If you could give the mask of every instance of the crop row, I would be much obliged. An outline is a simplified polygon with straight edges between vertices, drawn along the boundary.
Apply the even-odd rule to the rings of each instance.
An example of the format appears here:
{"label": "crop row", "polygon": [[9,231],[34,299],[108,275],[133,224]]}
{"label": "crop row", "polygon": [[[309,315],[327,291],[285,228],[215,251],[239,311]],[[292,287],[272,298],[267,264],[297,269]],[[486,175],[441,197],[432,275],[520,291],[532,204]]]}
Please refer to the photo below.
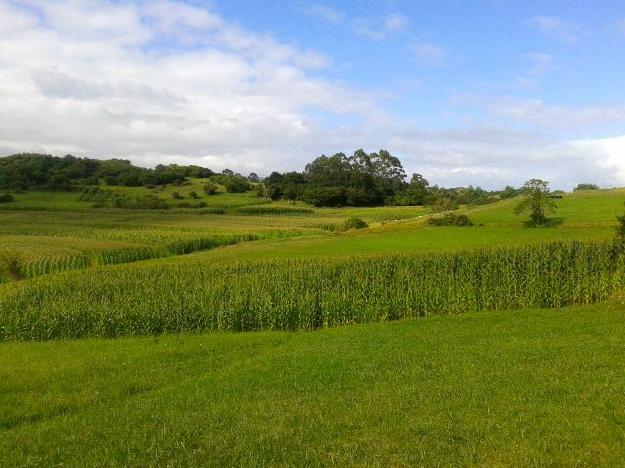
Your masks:
{"label": "crop row", "polygon": [[0,286],[0,340],[40,340],[94,336],[102,337],[216,330],[242,331],[251,330],[309,330],[346,324],[482,310],[552,307],[592,303],[607,299],[623,282],[623,262],[610,243],[588,243],[572,242],[515,248],[423,255],[253,262],[216,266],[198,261],[179,264],[126,265],[92,270],[89,275],[68,273]]}

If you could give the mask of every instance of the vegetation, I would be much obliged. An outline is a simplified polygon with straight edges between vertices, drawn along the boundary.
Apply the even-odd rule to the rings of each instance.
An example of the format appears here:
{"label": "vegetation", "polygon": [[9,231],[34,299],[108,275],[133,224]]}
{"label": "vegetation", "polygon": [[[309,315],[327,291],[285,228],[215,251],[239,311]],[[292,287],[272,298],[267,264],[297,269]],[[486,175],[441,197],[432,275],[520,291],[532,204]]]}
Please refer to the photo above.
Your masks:
{"label": "vegetation", "polygon": [[355,217],[349,217],[345,222],[343,226],[344,230],[363,229],[369,227],[369,225],[363,220],[359,218]]}
{"label": "vegetation", "polygon": [[275,200],[281,199],[303,201],[317,207],[394,205],[437,205],[441,203],[458,205],[465,204],[479,205],[493,202],[500,198],[499,192],[488,192],[478,187],[446,189],[433,186],[420,174],[413,174],[409,183],[405,181],[406,175],[400,160],[384,150],[374,153],[367,153],[360,148],[348,157],[342,152],[329,157],[324,155],[317,158],[307,165],[302,173],[294,172],[281,173],[275,172],[265,179],[260,194]]}
{"label": "vegetation", "polygon": [[119,339],[0,344],[0,466],[40,465],[87,466],[179,466],[407,465],[412,466],[567,466],[620,465],[625,456],[622,426],[625,415],[625,346],[625,311],[618,303],[550,310],[486,312],[338,328],[312,333],[213,334]]}
{"label": "vegetation", "polygon": [[555,211],[557,207],[551,196],[548,182],[538,179],[531,179],[524,184],[523,191],[523,200],[515,207],[515,213],[520,214],[528,211],[530,217],[529,224],[533,226],[541,226],[547,223],[547,219],[546,214]]}
{"label": "vegetation", "polygon": [[214,267],[202,263],[138,265],[91,271],[89,275],[71,273],[4,285],[0,297],[0,339],[42,340],[62,338],[102,337],[214,330],[246,331],[251,330],[312,330],[322,327],[450,313],[532,307],[560,307],[573,304],[591,304],[609,297],[623,283],[622,258],[615,254],[612,243],[583,243],[573,242],[509,249],[483,250],[423,256],[356,257],[345,259],[270,261]]}
{"label": "vegetation", "polygon": [[104,161],[95,159],[79,158],[69,155],[61,158],[48,155],[26,153],[0,158],[0,189],[10,189],[25,190],[34,188],[52,190],[71,190],[77,185],[97,185],[102,182],[110,185],[134,187],[173,184],[182,184],[188,177],[201,178],[207,178],[215,174],[211,170],[197,166],[159,165],[154,169],[148,169],[135,166],[126,160],[114,159]]}
{"label": "vegetation", "polygon": [[575,187],[574,191],[582,191],[599,190],[599,189],[598,185],[590,183],[580,183]]}
{"label": "vegetation", "polygon": [[15,200],[13,196],[11,194],[7,193],[0,193],[0,203],[7,203],[14,202]]}
{"label": "vegetation", "polygon": [[428,224],[435,226],[459,226],[457,227],[473,226],[473,224],[469,217],[465,214],[446,213],[442,216],[435,216],[428,218]]}
{"label": "vegetation", "polygon": [[[0,465],[98,464],[103,460],[117,465],[234,464],[447,464],[520,465],[615,463],[622,458],[625,445],[618,436],[620,402],[605,393],[608,387],[621,396],[624,383],[618,344],[623,338],[624,250],[613,241],[615,227],[624,234],[623,190],[580,191],[557,200],[559,221],[550,229],[527,229],[514,213],[516,189],[486,195],[489,204],[477,204],[477,189],[439,189],[414,176],[414,195],[429,193],[425,206],[316,208],[299,200],[273,201],[255,194],[265,190],[259,181],[245,193],[228,193],[222,180],[239,175],[226,170],[208,179],[188,177],[184,182],[148,187],[76,185],[81,191],[26,191],[0,209],[0,256],[7,258],[0,270]],[[154,198],[166,201],[168,209],[145,209],[137,201]],[[370,226],[365,231],[345,230],[353,217]],[[458,230],[455,223],[466,224],[464,217],[480,228]],[[202,188],[209,183],[216,188],[210,197]],[[560,311],[555,308],[571,304],[587,305]],[[283,330],[318,330],[314,333],[287,333]],[[461,211],[431,214],[461,205]],[[260,331],[236,335],[219,331]],[[551,310],[519,309],[548,306]],[[96,338],[121,337],[113,342]],[[45,343],[18,341],[57,340]]]}

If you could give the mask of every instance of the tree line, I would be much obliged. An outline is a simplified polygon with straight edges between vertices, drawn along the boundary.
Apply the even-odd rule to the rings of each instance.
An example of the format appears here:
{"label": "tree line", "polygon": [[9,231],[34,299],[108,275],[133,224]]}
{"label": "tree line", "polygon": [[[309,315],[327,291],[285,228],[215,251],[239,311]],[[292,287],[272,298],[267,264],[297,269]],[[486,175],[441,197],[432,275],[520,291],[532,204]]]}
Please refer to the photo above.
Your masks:
{"label": "tree line", "polygon": [[[320,207],[395,205],[428,205],[436,211],[446,211],[454,209],[461,205],[479,205],[516,196],[527,191],[527,187],[518,189],[510,186],[498,191],[487,191],[478,186],[447,188],[431,185],[423,175],[415,173],[408,178],[400,160],[385,150],[369,153],[359,149],[349,156],[343,153],[337,153],[331,156],[322,155],[309,162],[302,172],[273,172],[263,180],[253,172],[246,177],[229,169],[218,173],[210,169],[194,165],[159,165],[152,169],[135,166],[129,160],[117,159],[101,160],[71,156],[57,157],[50,155],[27,153],[0,158],[0,190],[25,190],[34,189],[57,190],[71,190],[104,184],[113,186],[150,187],[172,184],[182,184],[189,178],[205,178],[204,191],[208,194],[218,193],[218,183],[229,192],[246,192],[254,188],[259,196],[275,200],[302,201]],[[590,190],[598,188],[593,184],[580,184],[575,190]]]}

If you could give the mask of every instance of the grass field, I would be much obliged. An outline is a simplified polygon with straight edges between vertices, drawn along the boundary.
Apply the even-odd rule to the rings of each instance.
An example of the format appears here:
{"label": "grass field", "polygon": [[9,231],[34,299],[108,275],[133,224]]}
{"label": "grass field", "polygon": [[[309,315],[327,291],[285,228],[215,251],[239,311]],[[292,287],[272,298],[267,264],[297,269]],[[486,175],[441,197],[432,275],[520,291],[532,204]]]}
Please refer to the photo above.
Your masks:
{"label": "grass field", "polygon": [[[428,211],[420,207],[317,209],[299,204],[267,203],[251,193],[202,196],[216,212],[179,208],[164,210],[96,209],[78,199],[79,193],[23,193],[0,209],[0,255],[19,256],[26,279],[0,283],[0,466],[219,466],[230,465],[559,466],[618,465],[625,457],[625,308],[622,289],[625,270],[609,243],[625,198],[625,189],[565,194],[549,228],[529,228],[512,211],[516,200],[460,209],[474,221],[474,227],[434,227],[427,224]],[[340,226],[352,216],[364,218],[369,228],[344,232]],[[196,180],[188,186],[164,188],[159,196],[169,199],[175,190],[185,197],[198,186]],[[208,330],[259,330],[318,330],[293,332],[199,333]],[[147,189],[118,189],[141,194]]]}
{"label": "grass field", "polygon": [[341,328],[309,333],[214,334],[125,339],[0,344],[0,465],[131,466],[317,465],[528,466],[620,465],[625,454],[625,308],[619,303],[565,309],[465,314]]}

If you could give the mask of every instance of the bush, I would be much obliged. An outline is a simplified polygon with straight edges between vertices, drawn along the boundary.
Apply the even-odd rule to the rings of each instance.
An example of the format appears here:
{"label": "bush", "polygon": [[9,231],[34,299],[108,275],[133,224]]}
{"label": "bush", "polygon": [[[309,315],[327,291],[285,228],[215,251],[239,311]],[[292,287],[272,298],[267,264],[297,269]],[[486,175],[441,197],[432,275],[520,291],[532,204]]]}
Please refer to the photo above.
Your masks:
{"label": "bush", "polygon": [[473,226],[472,222],[468,216],[464,214],[447,213],[442,216],[428,218],[428,224],[435,226],[459,226],[457,227]]}
{"label": "bush", "polygon": [[198,194],[194,191],[192,191],[189,193],[189,197],[193,199],[197,199],[199,198]]}
{"label": "bush", "polygon": [[310,208],[302,207],[276,206],[264,206],[246,206],[235,209],[238,214],[254,215],[302,215],[313,214],[314,210]]}
{"label": "bush", "polygon": [[205,194],[210,195],[214,195],[218,193],[218,186],[212,182],[208,182],[203,185],[203,190]]}
{"label": "bush", "polygon": [[222,182],[226,189],[230,193],[243,193],[249,191],[251,187],[250,183],[245,178],[234,175],[230,175],[224,177]]}
{"label": "bush", "polygon": [[361,229],[369,227],[368,226],[368,224],[363,220],[359,218],[353,217],[349,217],[345,222],[343,226],[345,230]]}
{"label": "bush", "polygon": [[0,252],[0,282],[4,279],[18,280],[24,278],[23,269],[23,261],[21,257],[16,253],[4,252]]}
{"label": "bush", "polygon": [[184,198],[178,191],[174,191],[172,194],[172,198],[178,200],[180,200]]}
{"label": "bush", "polygon": [[588,183],[579,183],[574,189],[575,192],[579,191],[583,191],[598,190],[599,188],[596,184]]}
{"label": "bush", "polygon": [[0,193],[0,203],[5,203],[14,202],[15,200],[13,196],[11,194],[7,193]]}

